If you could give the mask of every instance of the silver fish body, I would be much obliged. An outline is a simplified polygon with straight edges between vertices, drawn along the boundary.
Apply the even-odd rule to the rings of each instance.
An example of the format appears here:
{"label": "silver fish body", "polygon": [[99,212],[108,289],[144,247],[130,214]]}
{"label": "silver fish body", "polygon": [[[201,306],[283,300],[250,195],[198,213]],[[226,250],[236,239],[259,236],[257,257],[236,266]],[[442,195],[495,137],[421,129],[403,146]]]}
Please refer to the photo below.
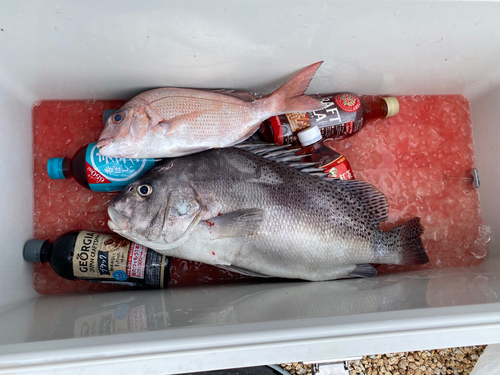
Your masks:
{"label": "silver fish body", "polygon": [[108,211],[111,219],[107,224],[117,233],[167,255],[206,263],[251,275],[316,280],[324,280],[360,276],[373,276],[377,273],[370,263],[391,264],[421,264],[429,262],[419,236],[423,230],[417,217],[387,233],[379,230],[380,222],[387,220],[388,208],[386,197],[370,184],[360,181],[323,180],[241,149],[226,148],[165,160],[129,186],[111,202]]}

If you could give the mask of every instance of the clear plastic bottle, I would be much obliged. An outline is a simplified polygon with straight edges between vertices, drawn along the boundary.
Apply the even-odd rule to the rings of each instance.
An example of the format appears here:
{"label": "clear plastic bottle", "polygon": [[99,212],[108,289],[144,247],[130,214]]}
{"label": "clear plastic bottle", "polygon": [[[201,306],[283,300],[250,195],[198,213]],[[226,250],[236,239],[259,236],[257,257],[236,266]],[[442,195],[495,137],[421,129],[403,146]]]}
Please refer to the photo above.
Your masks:
{"label": "clear plastic bottle", "polygon": [[321,168],[327,173],[329,178],[335,178],[343,180],[351,180],[355,179],[354,174],[349,163],[345,157],[334,150],[326,146],[323,142],[321,132],[317,126],[312,126],[304,130],[298,132],[298,139],[302,146],[303,147],[296,152],[297,155],[310,155],[301,160],[305,162],[316,162],[316,167]]}
{"label": "clear plastic bottle", "polygon": [[99,154],[95,143],[91,143],[81,148],[72,158],[65,157],[63,158],[50,158],[47,163],[47,170],[48,174],[51,179],[68,179],[72,177],[81,185],[91,190],[99,192],[115,192],[123,190],[128,184],[136,179],[145,172],[153,167],[158,159],[131,159],[112,157],[106,157]]}
{"label": "clear plastic bottle", "polygon": [[399,112],[399,103],[396,97],[384,97],[369,102],[351,93],[337,93],[333,94],[310,95],[325,104],[325,109],[311,112],[286,114],[272,117],[261,124],[259,131],[262,138],[269,142],[281,145],[287,144],[298,145],[297,133],[306,127],[315,126],[319,128],[324,139],[343,139],[359,132],[366,124],[378,119],[382,119],[394,116]]}

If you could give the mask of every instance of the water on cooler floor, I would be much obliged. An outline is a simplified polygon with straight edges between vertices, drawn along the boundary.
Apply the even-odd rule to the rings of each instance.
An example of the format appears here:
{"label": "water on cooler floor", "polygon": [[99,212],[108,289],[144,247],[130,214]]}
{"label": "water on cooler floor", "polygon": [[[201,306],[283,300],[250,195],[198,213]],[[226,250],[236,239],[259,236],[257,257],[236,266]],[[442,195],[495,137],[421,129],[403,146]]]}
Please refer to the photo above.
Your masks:
{"label": "water on cooler floor", "polygon": [[[389,220],[382,225],[382,229],[389,229],[415,216],[419,216],[425,229],[423,241],[431,262],[421,267],[383,266],[378,267],[379,272],[398,271],[409,269],[465,266],[479,264],[487,254],[486,244],[489,238],[489,231],[482,221],[477,190],[472,189],[467,172],[475,166],[469,103],[465,96],[450,95],[446,96],[399,96],[400,112],[396,117],[369,124],[357,135],[342,141],[331,141],[330,145],[348,158],[357,179],[368,181],[385,193],[389,202]],[[73,156],[80,147],[97,140],[102,129],[102,114],[105,109],[119,109],[124,101],[38,101],[33,108],[35,208],[34,213],[34,238],[53,241],[68,230],[87,229],[110,233],[107,224],[107,205],[114,195],[106,193],[96,193],[85,189],[72,180],[49,180],[46,170],[47,160],[52,157]],[[34,287],[41,294],[116,289],[117,286],[65,280],[57,276],[47,264],[34,264]],[[196,276],[191,280],[201,282],[219,278],[229,281],[239,279],[238,275],[197,263],[175,260],[172,267],[173,283],[188,271]]]}

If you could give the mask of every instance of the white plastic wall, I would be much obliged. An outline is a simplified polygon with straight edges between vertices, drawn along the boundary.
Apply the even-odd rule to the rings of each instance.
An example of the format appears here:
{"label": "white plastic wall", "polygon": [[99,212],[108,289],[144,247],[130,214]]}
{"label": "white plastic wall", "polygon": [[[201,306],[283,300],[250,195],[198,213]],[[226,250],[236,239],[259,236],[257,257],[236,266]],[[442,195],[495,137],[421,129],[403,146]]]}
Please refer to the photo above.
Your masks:
{"label": "white plastic wall", "polygon": [[[500,2],[370,1],[185,1],[4,1],[0,3],[0,195],[2,250],[0,254],[0,373],[68,373],[70,366],[78,366],[81,374],[118,372],[161,374],[301,360],[314,360],[393,351],[500,342],[500,248],[499,198],[500,181],[495,154],[499,148],[498,105],[500,98]],[[164,85],[215,88],[231,88],[269,93],[302,67],[319,60],[325,60],[309,88],[309,93],[347,90],[365,94],[466,94],[471,102],[477,161],[482,183],[480,193],[484,218],[493,231],[489,258],[479,267],[429,271],[339,282],[214,287],[147,292],[38,297],[32,289],[32,268],[21,259],[22,246],[32,235],[32,164],[31,105],[39,99],[125,99],[145,89]],[[82,327],[109,315],[113,319],[131,319],[142,311],[143,322],[153,315],[164,323],[125,329],[88,331],[84,338]]]}

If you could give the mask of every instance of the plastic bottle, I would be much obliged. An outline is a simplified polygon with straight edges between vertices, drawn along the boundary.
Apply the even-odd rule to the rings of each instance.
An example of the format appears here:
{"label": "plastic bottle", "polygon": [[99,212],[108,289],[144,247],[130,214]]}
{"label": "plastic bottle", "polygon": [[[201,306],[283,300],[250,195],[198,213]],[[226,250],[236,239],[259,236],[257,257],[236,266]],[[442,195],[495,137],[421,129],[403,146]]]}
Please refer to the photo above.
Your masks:
{"label": "plastic bottle", "polygon": [[316,167],[321,168],[327,173],[329,178],[335,178],[343,180],[351,180],[355,179],[354,174],[349,163],[345,157],[334,150],[324,145],[321,133],[317,126],[312,126],[297,133],[298,139],[302,146],[303,147],[296,152],[296,155],[310,155],[301,160],[305,162],[316,162]]}
{"label": "plastic bottle", "polygon": [[170,258],[144,246],[137,244],[117,235],[96,233],[92,231],[83,230],[69,232],[59,238],[53,243],[47,241],[32,239],[25,244],[23,256],[26,261],[33,262],[49,262],[53,270],[60,276],[69,280],[82,280],[103,283],[109,283],[136,288],[146,289],[163,288],[174,285],[189,285],[244,281],[253,277],[227,271],[207,264],[175,258]]}
{"label": "plastic bottle", "polygon": [[71,159],[67,157],[63,158],[50,158],[47,163],[47,170],[48,174],[51,179],[68,179],[72,177],[81,185],[91,190],[99,192],[115,192],[123,190],[127,185],[155,165],[155,160],[161,159],[130,159],[114,157],[106,157],[99,154],[95,143],[90,143],[79,150]]}
{"label": "plastic bottle", "polygon": [[105,283],[111,283],[143,288],[163,288],[167,286],[170,274],[170,258],[160,254],[150,249],[119,236],[97,233],[83,230],[70,232],[60,237],[53,243],[46,241],[33,239],[27,242],[24,248],[23,256],[26,261],[33,262],[49,262],[54,271],[60,276],[69,280],[77,279]]}
{"label": "plastic bottle", "polygon": [[366,124],[378,119],[382,119],[394,116],[399,112],[399,103],[396,97],[385,97],[372,101],[366,101],[351,93],[338,93],[334,94],[310,95],[325,104],[325,109],[311,112],[286,114],[272,117],[262,123],[259,129],[260,134],[266,141],[282,145],[287,144],[298,145],[297,133],[306,127],[315,126],[319,128],[324,139],[342,139],[351,136],[361,130]]}

